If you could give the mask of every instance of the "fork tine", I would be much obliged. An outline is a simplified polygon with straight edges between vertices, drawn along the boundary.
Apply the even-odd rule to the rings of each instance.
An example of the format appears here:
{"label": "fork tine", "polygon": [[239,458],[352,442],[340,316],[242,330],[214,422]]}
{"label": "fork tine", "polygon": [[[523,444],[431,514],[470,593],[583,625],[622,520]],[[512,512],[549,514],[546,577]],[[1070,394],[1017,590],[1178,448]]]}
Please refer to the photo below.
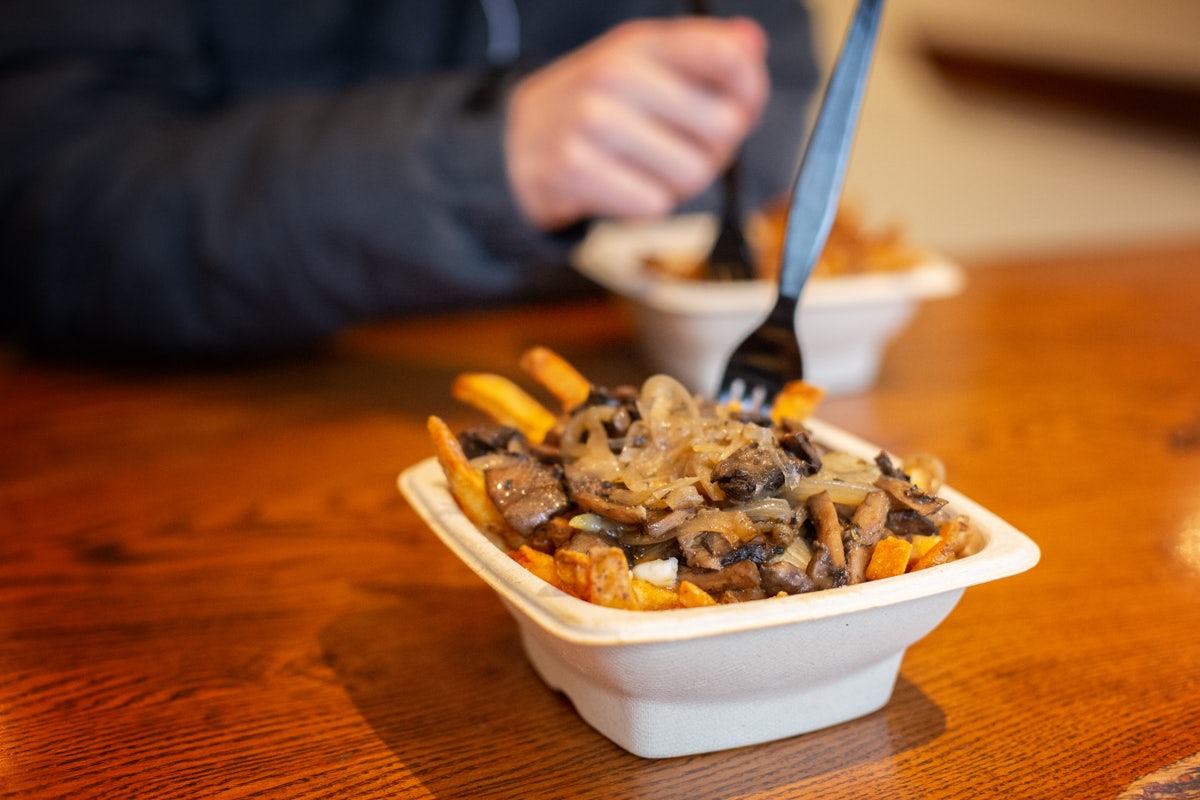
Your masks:
{"label": "fork tine", "polygon": [[720,402],[727,405],[732,404],[736,404],[740,406],[745,396],[747,385],[745,379],[740,377],[735,377],[729,379],[720,398]]}
{"label": "fork tine", "polygon": [[735,349],[727,364],[718,400],[722,404],[737,405],[746,413],[768,415],[773,400],[786,383],[803,377],[803,359],[795,334],[796,299],[785,295],[780,295],[766,321],[755,330]]}
{"label": "fork tine", "polygon": [[735,349],[728,360],[717,399],[724,404],[735,402],[746,411],[744,401],[748,394],[754,414],[768,415],[778,393],[788,381],[803,379],[803,361],[796,333],[795,318],[801,292],[825,245],[837,209],[882,12],[883,0],[859,0],[844,44],[828,84],[822,104],[794,183],[787,218],[777,300],[766,320]]}

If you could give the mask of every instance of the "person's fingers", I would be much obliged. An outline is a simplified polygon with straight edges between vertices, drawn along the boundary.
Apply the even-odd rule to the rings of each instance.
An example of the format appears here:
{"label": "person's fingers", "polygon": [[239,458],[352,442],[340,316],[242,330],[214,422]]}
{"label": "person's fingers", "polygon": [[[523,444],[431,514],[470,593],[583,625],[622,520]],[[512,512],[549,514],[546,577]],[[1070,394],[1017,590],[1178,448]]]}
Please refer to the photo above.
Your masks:
{"label": "person's fingers", "polygon": [[516,168],[525,174],[514,175],[513,186],[520,204],[532,221],[545,229],[556,229],[586,216],[654,217],[668,213],[676,204],[676,199],[662,184],[583,137],[562,141],[556,151],[547,158],[516,162]]}
{"label": "person's fingers", "polygon": [[769,89],[769,79],[766,68],[766,36],[756,22],[748,19],[685,18],[673,20],[643,21],[635,24],[633,32],[627,35],[637,39],[645,55],[694,84],[698,84],[752,112],[762,108]]}
{"label": "person's fingers", "polygon": [[661,184],[677,202],[693,196],[707,185],[721,162],[710,150],[672,127],[663,124],[608,96],[598,95],[586,103],[582,115],[580,133],[609,157]]}
{"label": "person's fingers", "polygon": [[745,20],[724,21],[706,18],[629,22],[524,79],[509,101],[505,154],[511,187],[520,208],[535,225],[551,229],[590,215],[641,217],[664,214],[708,185],[758,119],[768,88],[765,63],[765,39],[757,25]]}
{"label": "person's fingers", "polygon": [[736,145],[757,120],[757,110],[748,110],[704,85],[688,81],[678,74],[649,62],[636,71],[602,73],[591,78],[590,83],[601,94],[626,105],[649,122],[669,128],[707,150],[718,160],[722,160]]}
{"label": "person's fingers", "polygon": [[710,183],[717,167],[710,154],[689,140],[600,95],[585,103],[584,121],[571,126],[571,133],[537,146],[523,148],[509,155],[510,178],[516,197],[536,224],[546,228],[569,222],[573,216],[604,215],[639,217],[666,214],[680,202],[693,196]]}
{"label": "person's fingers", "polygon": [[572,184],[579,204],[598,216],[619,216],[631,218],[652,218],[668,214],[677,204],[677,199],[661,182],[650,177],[645,171],[636,168],[601,149],[581,146],[580,158],[589,158],[594,160],[582,170],[590,178]]}
{"label": "person's fingers", "polygon": [[706,18],[687,18],[668,20],[643,20],[622,25],[581,53],[579,82],[588,90],[613,95],[645,114],[709,149],[719,161],[724,161],[758,120],[769,92],[769,80],[765,63],[765,37],[756,24],[748,20],[721,20]]}

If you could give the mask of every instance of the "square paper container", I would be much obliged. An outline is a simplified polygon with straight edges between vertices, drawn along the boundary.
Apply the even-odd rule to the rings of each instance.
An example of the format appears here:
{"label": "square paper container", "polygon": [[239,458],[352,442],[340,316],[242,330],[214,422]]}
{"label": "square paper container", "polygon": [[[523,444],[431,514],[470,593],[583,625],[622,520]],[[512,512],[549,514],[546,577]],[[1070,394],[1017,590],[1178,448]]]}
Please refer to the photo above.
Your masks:
{"label": "square paper container", "polygon": [[[493,588],[516,621],[528,660],[548,686],[567,695],[585,722],[625,749],[643,757],[661,758],[721,750],[793,736],[862,716],[884,706],[892,694],[905,648],[934,629],[950,613],[966,587],[1019,573],[1035,565],[1040,552],[1033,542],[997,516],[947,487],[939,493],[953,510],[969,515],[985,539],[980,551],[963,559],[896,578],[802,595],[705,608],[658,611],[630,611],[600,607],[572,597],[526,571],[474,527],[461,513],[432,457],[404,471],[398,481],[403,494],[446,546]],[[816,439],[834,448],[872,459],[880,449],[818,420],[808,421]]]}
{"label": "square paper container", "polygon": [[[650,223],[598,223],[571,256],[574,268],[617,296],[629,310],[641,348],[651,370],[670,373],[695,392],[711,396],[716,392],[728,355],[766,316],[774,301],[776,289],[771,281],[718,282],[669,280],[645,272],[644,257],[657,254],[690,254],[700,259],[706,253],[715,234],[715,221],[710,215],[693,214]],[[804,354],[806,379],[833,394],[851,393],[868,387],[876,380],[887,343],[909,323],[921,301],[958,294],[965,283],[962,268],[932,254],[910,270],[814,278],[805,287],[797,314],[797,330]]]}

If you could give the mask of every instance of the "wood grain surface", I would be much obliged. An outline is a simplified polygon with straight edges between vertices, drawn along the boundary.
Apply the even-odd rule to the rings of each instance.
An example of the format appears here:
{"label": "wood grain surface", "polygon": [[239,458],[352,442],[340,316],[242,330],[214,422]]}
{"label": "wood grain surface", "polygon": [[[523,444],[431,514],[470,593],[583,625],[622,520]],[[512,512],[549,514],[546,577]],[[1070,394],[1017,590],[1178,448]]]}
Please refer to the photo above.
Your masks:
{"label": "wood grain surface", "polygon": [[1050,798],[1195,797],[1200,727],[1200,242],[972,266],[964,295],[928,304],[890,348],[876,388],[824,401],[819,415],[895,452],[933,451],[948,464],[950,483],[1027,532],[1042,548],[1042,563],[1026,574],[970,589],[948,620],[907,652],[893,698],[881,711],[833,728],[765,745],[687,758],[650,761],[628,754],[595,732],[535,676],[523,656],[514,625],[490,591],[439,544],[394,489],[397,472],[430,454],[423,421],[433,411],[459,426],[477,418],[450,398],[450,381],[462,370],[489,370],[515,375],[518,353],[534,343],[554,347],[600,384],[631,383],[644,377],[627,322],[604,301],[421,318],[355,329],[319,350],[270,360],[199,367],[49,363],[10,349],[0,354],[0,797],[591,798]]}

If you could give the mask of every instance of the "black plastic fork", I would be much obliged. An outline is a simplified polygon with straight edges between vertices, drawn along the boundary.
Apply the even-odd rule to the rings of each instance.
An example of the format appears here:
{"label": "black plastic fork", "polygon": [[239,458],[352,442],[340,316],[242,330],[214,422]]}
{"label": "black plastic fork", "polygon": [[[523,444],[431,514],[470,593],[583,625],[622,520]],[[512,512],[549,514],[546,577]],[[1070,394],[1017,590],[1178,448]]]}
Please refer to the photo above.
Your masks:
{"label": "black plastic fork", "polygon": [[718,220],[718,232],[707,261],[706,277],[715,280],[753,280],[757,275],[752,252],[744,234],[740,205],[740,167],[739,160],[736,156],[722,174],[723,201],[721,214]]}
{"label": "black plastic fork", "polygon": [[834,221],[860,111],[882,11],[883,0],[859,0],[843,47],[828,83],[822,105],[795,179],[787,216],[777,299],[766,320],[733,351],[727,362],[717,399],[720,404],[736,404],[746,413],[768,415],[776,396],[788,382],[804,378],[803,359],[796,331],[796,318],[801,292],[821,254]]}
{"label": "black plastic fork", "polygon": [[[740,203],[740,156],[736,153],[733,159],[723,172],[721,178],[722,206],[720,215],[717,220],[717,234],[705,265],[706,277],[713,280],[753,280],[757,275],[752,252],[744,233]],[[690,0],[689,6],[692,13],[698,16],[711,16],[712,12],[707,0]]]}

